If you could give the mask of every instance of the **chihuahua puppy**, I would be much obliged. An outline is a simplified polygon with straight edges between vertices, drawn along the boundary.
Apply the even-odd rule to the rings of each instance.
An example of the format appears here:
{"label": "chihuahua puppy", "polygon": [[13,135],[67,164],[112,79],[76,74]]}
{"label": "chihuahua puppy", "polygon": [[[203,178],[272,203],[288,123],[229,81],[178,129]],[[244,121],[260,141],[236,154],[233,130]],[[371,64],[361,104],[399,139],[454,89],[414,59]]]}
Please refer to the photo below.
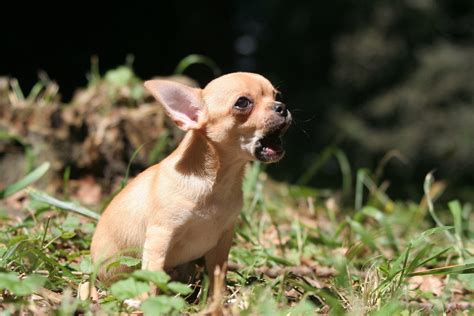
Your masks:
{"label": "chihuahua puppy", "polygon": [[277,91],[267,79],[260,75],[251,73],[231,73],[213,80],[203,89],[192,88],[178,83],[160,80],[145,81],[145,86],[159,102],[173,121],[187,133],[177,149],[165,159],[141,173],[122,190],[111,202],[99,220],[92,242],[91,253],[93,261],[102,265],[97,276],[106,284],[116,279],[119,273],[128,268],[124,266],[107,269],[105,262],[119,253],[142,257],[142,269],[155,271],[169,269],[204,256],[206,266],[211,282],[217,266],[224,272],[232,240],[233,228],[242,206],[242,183],[246,163],[253,160],[271,163],[280,160],[284,154],[281,138],[291,123],[291,115],[284,104],[275,100]]}

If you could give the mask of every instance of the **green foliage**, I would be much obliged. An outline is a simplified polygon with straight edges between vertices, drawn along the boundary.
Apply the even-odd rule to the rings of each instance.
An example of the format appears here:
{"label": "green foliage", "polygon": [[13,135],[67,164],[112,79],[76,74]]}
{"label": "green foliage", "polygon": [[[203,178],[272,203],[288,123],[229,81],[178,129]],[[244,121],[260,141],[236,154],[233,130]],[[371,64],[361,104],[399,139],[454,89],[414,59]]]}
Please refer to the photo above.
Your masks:
{"label": "green foliage", "polygon": [[141,304],[141,308],[145,315],[180,315],[182,310],[186,307],[186,302],[182,298],[178,297],[172,297],[161,295],[149,298]]}
{"label": "green foliage", "polygon": [[41,178],[48,170],[50,166],[49,162],[45,162],[27,175],[23,178],[17,182],[8,186],[4,189],[0,191],[0,199],[5,198],[25,188],[29,185]]}
{"label": "green foliage", "polygon": [[162,291],[165,293],[170,293],[170,292],[178,294],[187,295],[193,291],[189,287],[184,284],[178,282],[172,281],[170,282],[171,278],[163,271],[157,271],[137,270],[132,273],[132,277],[137,278],[135,279],[146,281],[152,283],[158,287]]}
{"label": "green foliage", "polygon": [[175,293],[183,295],[189,295],[192,291],[187,285],[177,282],[171,282],[167,284],[168,289]]}
{"label": "green foliage", "polygon": [[0,290],[8,290],[11,294],[19,296],[24,296],[29,295],[33,293],[42,286],[43,286],[46,281],[46,278],[42,276],[32,274],[23,279],[19,279],[18,275],[14,273],[0,273]]}
{"label": "green foliage", "polygon": [[[335,314],[350,313],[372,313],[382,315],[414,311],[409,298],[416,294],[431,304],[447,303],[451,298],[445,294],[441,297],[410,288],[414,277],[441,278],[447,294],[450,287],[461,286],[471,290],[474,259],[469,250],[472,246],[469,205],[454,201],[443,207],[444,213],[437,209],[433,192],[436,182],[432,175],[427,176],[424,187],[425,201],[419,204],[391,200],[369,170],[358,171],[355,195],[357,200],[355,210],[345,206],[341,209],[328,203],[332,198],[330,192],[322,194],[318,190],[272,182],[262,171],[260,164],[253,164],[248,170],[243,189],[245,201],[229,260],[241,268],[228,272],[228,285],[230,293],[234,293],[227,308],[240,315],[306,315],[330,311]],[[35,190],[30,190],[30,210],[35,217],[27,216],[23,222],[15,222],[6,217],[9,223],[0,233],[0,264],[2,285],[14,307],[23,304],[21,299],[44,287],[63,294],[63,302],[55,307],[58,313],[67,314],[79,309],[90,311],[90,301],[82,301],[69,297],[65,289],[76,286],[84,280],[93,281],[98,268],[92,264],[88,251],[95,222],[80,206],[44,194],[34,195]],[[139,309],[148,314],[176,314],[206,310],[206,288],[201,289],[200,305],[186,303],[184,296],[192,297],[198,285],[191,286],[173,281],[167,273],[136,270],[110,286],[107,295],[99,300],[100,309],[107,313],[130,312]],[[141,260],[123,254],[108,266],[124,265],[138,268]],[[137,298],[148,292],[152,283],[158,288],[161,295],[149,297],[138,306],[129,305],[129,301]],[[459,282],[447,282],[444,275]],[[46,276],[38,276],[37,271],[42,271]],[[328,275],[318,273],[327,269]]]}
{"label": "green foliage", "polygon": [[154,272],[145,270],[138,270],[133,272],[133,276],[138,279],[146,281],[153,283],[162,289],[165,289],[167,284],[170,280],[170,278],[166,273],[162,271],[158,271]]}
{"label": "green foliage", "polygon": [[53,206],[63,210],[74,212],[81,215],[97,220],[99,219],[100,215],[95,212],[88,209],[82,206],[75,202],[68,202],[62,201],[43,192],[36,190],[30,190],[29,193],[33,200],[34,201],[45,203],[51,206]]}
{"label": "green foliage", "polygon": [[135,104],[144,98],[145,92],[142,84],[142,80],[135,74],[132,67],[134,58],[133,55],[127,55],[126,64],[106,72],[104,76],[102,77],[99,70],[99,62],[96,56],[91,59],[91,70],[88,75],[89,87],[105,86],[107,95],[110,101],[115,102],[122,97],[123,91],[127,91],[128,98],[131,104]]}
{"label": "green foliage", "polygon": [[[173,293],[184,295],[190,294],[192,290],[184,284],[175,281],[170,282],[170,278],[165,272],[161,271],[154,272],[145,270],[136,270],[126,279],[118,281],[111,285],[110,292],[114,298],[124,303],[128,300],[139,297],[150,290],[150,283],[155,285],[164,293],[169,295],[161,295],[148,298],[140,304],[140,307],[147,315],[178,314],[186,308],[187,304],[183,298],[178,296],[169,296]],[[109,304],[114,299],[109,298]]]}
{"label": "green foliage", "polygon": [[127,279],[119,281],[113,284],[110,288],[111,294],[120,300],[131,299],[129,298],[134,298],[146,292],[150,289],[149,285],[145,282],[139,281],[133,278],[127,278]]}
{"label": "green foliage", "polygon": [[178,64],[174,72],[176,74],[183,74],[187,68],[195,64],[203,64],[207,66],[210,70],[212,70],[214,76],[217,77],[221,74],[221,71],[216,63],[210,58],[206,56],[196,54],[192,54],[182,59]]}
{"label": "green foliage", "polygon": [[120,256],[115,260],[107,264],[107,268],[108,270],[118,266],[123,265],[129,267],[135,267],[139,265],[141,263],[141,259],[136,258],[128,256]]}

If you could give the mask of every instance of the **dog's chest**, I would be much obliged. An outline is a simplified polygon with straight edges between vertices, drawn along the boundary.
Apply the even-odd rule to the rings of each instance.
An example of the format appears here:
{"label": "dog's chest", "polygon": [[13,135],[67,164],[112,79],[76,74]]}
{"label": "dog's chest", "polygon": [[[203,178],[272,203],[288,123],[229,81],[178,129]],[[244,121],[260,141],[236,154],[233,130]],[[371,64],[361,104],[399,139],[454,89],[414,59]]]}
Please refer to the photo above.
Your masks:
{"label": "dog's chest", "polygon": [[242,204],[241,199],[229,200],[218,199],[215,203],[211,203],[202,208],[198,207],[188,212],[188,217],[185,225],[178,232],[179,238],[172,248],[171,260],[170,265],[176,265],[191,261],[203,256],[210,250],[216,246],[225,231],[231,229],[240,211]]}

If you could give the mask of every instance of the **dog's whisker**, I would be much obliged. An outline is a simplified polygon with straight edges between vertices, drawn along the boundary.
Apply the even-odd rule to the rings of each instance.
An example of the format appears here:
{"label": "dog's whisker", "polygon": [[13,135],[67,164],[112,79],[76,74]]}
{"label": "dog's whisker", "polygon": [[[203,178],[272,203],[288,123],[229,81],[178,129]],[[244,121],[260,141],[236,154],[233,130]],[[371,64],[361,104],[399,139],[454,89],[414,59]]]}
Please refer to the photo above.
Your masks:
{"label": "dog's whisker", "polygon": [[295,127],[299,130],[309,139],[311,138],[307,131],[297,124],[292,125]]}
{"label": "dog's whisker", "polygon": [[[318,115],[314,114],[310,117],[309,118],[305,118],[303,119],[298,116],[293,114],[293,120],[296,122],[305,123],[313,121],[317,116]],[[292,112],[293,113],[294,113],[293,109]]]}

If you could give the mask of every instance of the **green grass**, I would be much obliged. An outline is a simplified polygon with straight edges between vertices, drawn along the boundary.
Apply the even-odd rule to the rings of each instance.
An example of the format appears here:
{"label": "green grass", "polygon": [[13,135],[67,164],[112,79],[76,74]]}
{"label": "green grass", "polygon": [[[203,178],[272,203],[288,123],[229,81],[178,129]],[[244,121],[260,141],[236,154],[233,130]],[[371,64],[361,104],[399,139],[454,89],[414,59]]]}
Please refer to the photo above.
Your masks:
{"label": "green grass", "polygon": [[[91,292],[96,278],[96,268],[92,265],[89,252],[90,243],[100,211],[116,192],[102,198],[96,205],[82,206],[69,191],[70,167],[64,172],[62,193],[44,192],[32,187],[48,172],[49,164],[37,161],[31,151],[25,150],[28,173],[20,180],[0,189],[0,315],[20,313],[32,314],[47,313],[60,315],[133,312],[138,309],[149,315],[195,314],[216,311],[237,315],[306,315],[321,314],[378,315],[439,314],[446,312],[458,312],[474,308],[474,234],[472,206],[461,201],[438,202],[443,186],[429,174],[419,188],[424,197],[421,201],[397,201],[387,195],[382,177],[384,164],[395,155],[389,153],[374,173],[369,170],[351,170],[350,159],[338,148],[330,147],[315,158],[307,173],[300,176],[296,185],[275,182],[265,173],[261,164],[255,162],[249,166],[243,186],[244,204],[236,230],[230,255],[226,291],[213,302],[207,300],[208,278],[200,268],[194,272],[195,278],[187,284],[172,281],[165,273],[135,271],[106,289],[98,282],[98,300],[78,299],[78,291]],[[129,85],[136,88],[130,98],[141,99],[141,82],[127,66],[110,71],[101,79],[96,60],[90,75],[91,86],[105,79],[112,86]],[[341,188],[336,190],[307,187],[308,183],[330,159],[336,159],[341,169]],[[147,292],[151,281],[160,289],[161,295],[149,298],[136,308],[129,305],[126,300]],[[151,164],[164,156],[164,148],[170,148],[168,133],[163,133],[149,159]],[[194,62],[207,63],[215,73],[219,69],[209,60],[199,55],[180,62],[177,71],[182,72]],[[37,87],[25,98],[17,82],[13,90],[18,99],[34,101],[42,87]],[[111,263],[140,267],[140,260],[124,256]],[[130,161],[122,185],[129,179]],[[112,89],[109,98],[116,97]],[[10,137],[2,133],[2,140]]]}
{"label": "green grass", "polygon": [[[220,305],[226,312],[245,315],[300,315],[316,313],[384,314],[409,313],[419,311],[440,313],[473,300],[474,262],[472,255],[472,216],[470,207],[457,201],[437,206],[429,195],[433,177],[428,176],[425,184],[426,198],[420,203],[391,201],[372,181],[363,181],[365,191],[361,209],[354,209],[338,204],[332,192],[274,182],[260,170],[260,164],[256,163],[250,167],[244,184],[245,205],[235,235],[230,257],[227,288]],[[97,214],[74,203],[30,189],[22,213],[11,216],[3,208],[0,238],[0,267],[1,309],[7,314],[19,311],[34,313],[40,310],[53,311],[59,314],[67,314],[75,310],[84,313],[134,311],[123,301],[148,290],[148,281],[154,282],[162,291],[161,296],[149,298],[140,308],[151,315],[153,310],[165,313],[195,313],[206,309],[206,281],[198,280],[188,286],[170,280],[166,274],[134,273],[107,289],[103,288],[98,302],[76,298],[79,283],[95,279],[95,269],[90,263],[89,248]],[[412,281],[414,276],[423,276],[421,281],[436,279],[439,288],[430,290]],[[138,267],[140,261],[122,256],[119,262]],[[24,182],[43,169],[43,165],[25,177]],[[9,192],[17,187],[16,183],[4,190]],[[450,226],[443,224],[444,219]]]}

